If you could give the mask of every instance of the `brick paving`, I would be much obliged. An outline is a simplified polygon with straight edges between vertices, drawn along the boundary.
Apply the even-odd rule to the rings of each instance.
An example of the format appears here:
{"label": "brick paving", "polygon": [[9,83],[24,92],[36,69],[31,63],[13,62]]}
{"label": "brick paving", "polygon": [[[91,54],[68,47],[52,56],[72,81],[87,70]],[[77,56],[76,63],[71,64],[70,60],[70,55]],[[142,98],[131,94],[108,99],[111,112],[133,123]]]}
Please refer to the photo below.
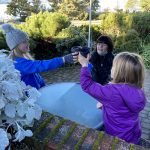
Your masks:
{"label": "brick paving", "polygon": [[[56,70],[44,73],[41,75],[44,77],[46,84],[56,83],[63,82],[79,82],[79,78],[80,66],[78,65],[73,65],[75,66],[70,67],[72,66],[63,67]],[[146,77],[144,85],[144,90],[146,94],[147,99],[147,103],[144,109],[140,114],[141,121],[142,125],[142,138],[146,139],[150,141],[150,70],[147,70],[146,73]]]}

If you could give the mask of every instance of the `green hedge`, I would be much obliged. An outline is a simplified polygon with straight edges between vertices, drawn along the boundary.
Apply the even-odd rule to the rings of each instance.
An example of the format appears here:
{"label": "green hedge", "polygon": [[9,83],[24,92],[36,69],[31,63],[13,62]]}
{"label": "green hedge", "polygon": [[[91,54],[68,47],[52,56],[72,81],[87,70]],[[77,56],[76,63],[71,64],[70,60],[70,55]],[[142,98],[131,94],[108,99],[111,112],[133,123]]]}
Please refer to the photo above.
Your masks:
{"label": "green hedge", "polygon": [[150,44],[145,46],[144,45],[144,49],[142,53],[142,56],[144,60],[146,68],[149,69],[150,69]]}
{"label": "green hedge", "polygon": [[136,32],[133,28],[132,30],[128,30],[128,32],[127,33],[117,37],[116,40],[115,45],[117,53],[118,52],[126,51],[133,52],[142,53],[142,40],[140,39],[138,34],[137,31]]}
{"label": "green hedge", "polygon": [[26,22],[21,24],[17,26],[19,28],[25,32],[29,34],[29,36],[33,38],[34,39],[41,39],[52,38],[58,34],[63,29],[67,28],[70,24],[71,23],[68,18],[64,15],[59,13],[41,12],[37,14],[32,14],[30,17],[26,19]]}

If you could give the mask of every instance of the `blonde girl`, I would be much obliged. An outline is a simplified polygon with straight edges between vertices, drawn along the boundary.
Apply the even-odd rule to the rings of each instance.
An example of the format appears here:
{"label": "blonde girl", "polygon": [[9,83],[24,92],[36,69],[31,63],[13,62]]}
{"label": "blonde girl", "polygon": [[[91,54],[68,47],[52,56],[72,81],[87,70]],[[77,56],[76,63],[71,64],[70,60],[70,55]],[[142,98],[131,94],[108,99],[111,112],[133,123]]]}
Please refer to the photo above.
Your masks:
{"label": "blonde girl", "polygon": [[[91,75],[87,68],[89,60],[89,56],[87,59],[80,55],[78,56],[78,60],[82,66],[80,74],[80,81],[82,89],[93,97],[102,104],[104,125],[106,133],[107,133],[113,136],[116,136],[128,142],[137,144],[139,142],[141,135],[141,128],[139,116],[140,111],[145,107],[146,99],[144,93],[142,89],[144,80],[144,66],[143,62],[141,58],[138,54],[126,52],[124,52],[117,55],[114,59],[112,68],[111,72],[112,82],[108,84],[103,86],[97,83],[92,80]],[[89,109],[91,108],[86,108]]]}

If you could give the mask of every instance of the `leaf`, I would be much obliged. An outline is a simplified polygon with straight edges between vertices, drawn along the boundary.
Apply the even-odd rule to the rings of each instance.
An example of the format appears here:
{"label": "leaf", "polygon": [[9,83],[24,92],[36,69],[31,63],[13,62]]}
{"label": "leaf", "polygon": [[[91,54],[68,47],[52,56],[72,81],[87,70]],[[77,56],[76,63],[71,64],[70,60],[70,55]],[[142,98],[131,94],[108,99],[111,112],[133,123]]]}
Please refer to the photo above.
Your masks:
{"label": "leaf", "polygon": [[19,142],[23,140],[25,137],[24,132],[20,131],[22,130],[20,128],[17,133],[16,131],[15,137],[14,141],[13,139],[14,142],[19,141]]}
{"label": "leaf", "polygon": [[42,113],[42,109],[39,105],[35,105],[34,110],[35,108],[35,114],[34,118],[38,120],[40,119]]}
{"label": "leaf", "polygon": [[35,110],[32,108],[28,108],[28,110],[26,114],[26,117],[29,122],[32,122],[33,118],[34,120],[35,114]]}
{"label": "leaf", "polygon": [[33,134],[31,130],[26,130],[19,128],[17,133],[15,135],[15,139],[12,141],[16,142],[14,141],[19,141],[19,142],[23,140],[26,136],[29,137],[31,137]]}
{"label": "leaf", "polygon": [[16,109],[18,116],[23,117],[26,113],[28,109],[28,106],[20,102],[20,103],[17,104]]}
{"label": "leaf", "polygon": [[37,98],[41,95],[39,91],[35,88],[32,88],[28,90],[28,94],[30,95],[30,98],[36,99]]}
{"label": "leaf", "polygon": [[3,102],[2,98],[0,98],[0,109],[2,109],[5,105],[4,100]]}
{"label": "leaf", "polygon": [[24,132],[25,136],[30,137],[33,135],[32,131],[30,130],[25,130]]}
{"label": "leaf", "polygon": [[29,97],[26,101],[26,103],[30,106],[34,106],[36,101],[36,99],[30,98]]}
{"label": "leaf", "polygon": [[7,136],[7,132],[5,131],[1,128],[0,129],[0,150],[5,150],[5,148],[9,145],[9,141]]}
{"label": "leaf", "polygon": [[16,113],[16,109],[14,104],[7,104],[4,111],[5,111],[5,113],[8,117],[13,118],[15,117]]}
{"label": "leaf", "polygon": [[7,81],[2,81],[2,85],[1,83],[2,87],[2,90],[5,95],[6,98],[13,101],[20,100],[18,99],[22,98],[23,95],[21,91],[20,92],[21,88],[17,83],[15,83]]}
{"label": "leaf", "polygon": [[[41,116],[42,110],[36,103],[37,97],[41,95],[40,94],[36,89],[26,85],[25,83],[21,81],[20,74],[20,72],[16,70],[14,64],[13,60],[12,60],[5,55],[2,54],[1,49],[0,51],[0,126],[3,128],[0,128],[0,150],[4,150],[9,144],[9,138],[13,141],[22,141],[26,136],[29,137],[33,135],[32,131],[30,130],[24,130],[23,127],[26,126],[33,126],[34,121],[34,117],[35,119],[39,119]],[[8,132],[4,130],[10,127],[11,126],[14,128],[15,132],[7,133]],[[2,121],[5,120],[4,122]]]}

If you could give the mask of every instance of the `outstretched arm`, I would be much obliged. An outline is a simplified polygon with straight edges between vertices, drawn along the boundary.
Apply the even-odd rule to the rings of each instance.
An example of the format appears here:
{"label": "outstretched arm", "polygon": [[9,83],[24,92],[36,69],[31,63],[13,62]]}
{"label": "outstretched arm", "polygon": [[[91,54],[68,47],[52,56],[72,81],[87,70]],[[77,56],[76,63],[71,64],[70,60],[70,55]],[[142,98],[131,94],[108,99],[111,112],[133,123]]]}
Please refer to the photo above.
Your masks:
{"label": "outstretched arm", "polygon": [[110,91],[111,86],[109,85],[103,86],[100,84],[93,81],[90,73],[87,66],[88,66],[89,58],[90,57],[86,58],[84,57],[79,54],[78,60],[82,66],[80,73],[80,83],[82,88],[85,92],[89,94],[96,99],[102,103],[106,103],[108,99],[109,101],[112,94],[111,89]]}
{"label": "outstretched arm", "polygon": [[17,58],[15,61],[15,68],[21,72],[25,74],[29,74],[36,73],[44,72],[49,70],[53,70],[62,66],[64,63],[62,58],[54,58],[50,60],[30,60],[23,58]]}

